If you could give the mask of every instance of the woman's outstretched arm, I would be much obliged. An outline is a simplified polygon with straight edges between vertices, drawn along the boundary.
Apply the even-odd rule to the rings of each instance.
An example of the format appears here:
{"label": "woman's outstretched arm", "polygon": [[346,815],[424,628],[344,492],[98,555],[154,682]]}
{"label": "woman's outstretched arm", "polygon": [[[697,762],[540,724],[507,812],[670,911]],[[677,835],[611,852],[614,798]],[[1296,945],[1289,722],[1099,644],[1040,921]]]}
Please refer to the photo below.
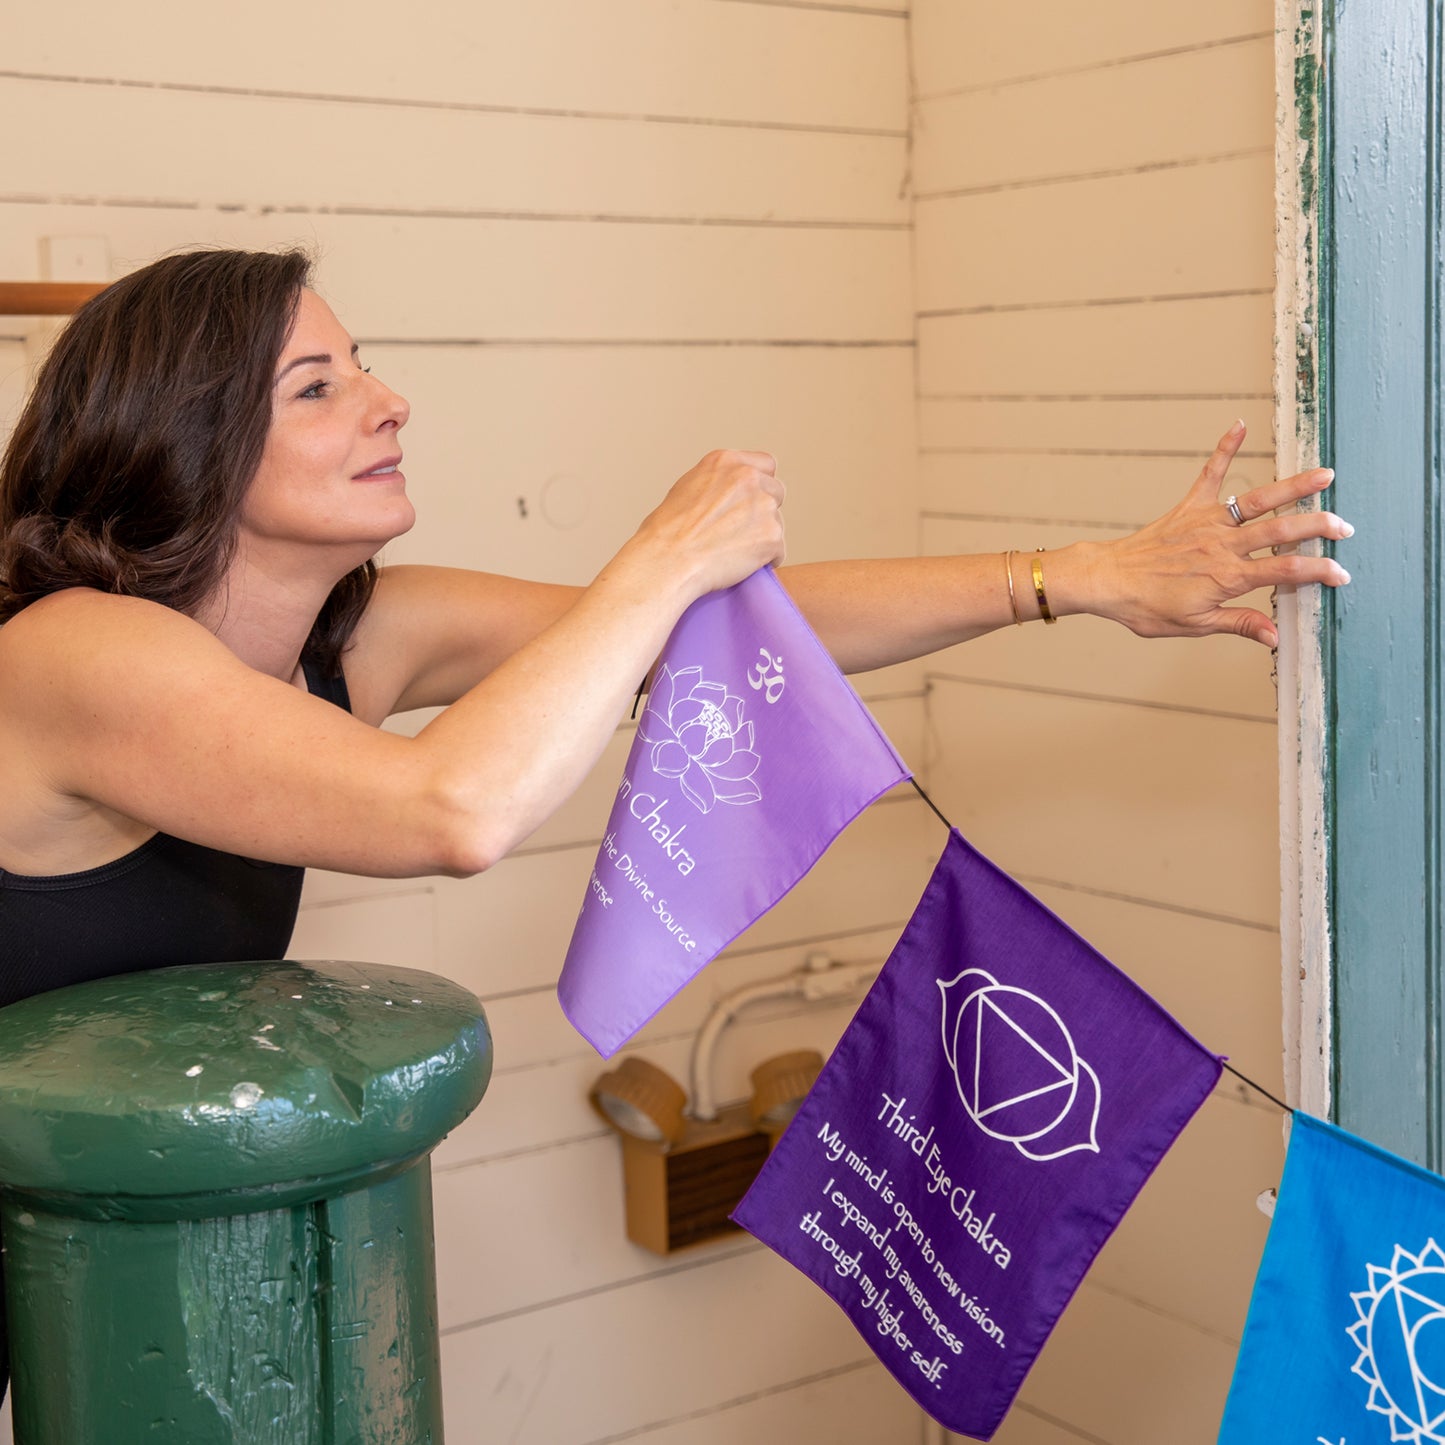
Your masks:
{"label": "woman's outstretched arm", "polygon": [[[1274,554],[1274,550],[1318,538],[1342,539],[1354,530],[1329,512],[1273,513],[1325,490],[1333,474],[1322,468],[1249,490],[1236,499],[1244,522],[1239,524],[1219,499],[1231,461],[1245,438],[1242,424],[1225,434],[1182,500],[1159,520],[1118,540],[1082,542],[1044,553],[1040,560],[1049,612],[1056,617],[1085,613],[1116,620],[1141,636],[1199,636],[1228,631],[1272,647],[1278,640],[1272,620],[1259,610],[1232,605],[1238,597],[1261,587],[1315,583],[1334,586],[1350,580],[1340,564],[1329,558]],[[807,564],[779,569],[780,579],[845,671],[858,672],[921,656],[1010,624],[1040,618],[1032,575],[1033,552],[1012,554],[1012,601],[1005,554]]]}

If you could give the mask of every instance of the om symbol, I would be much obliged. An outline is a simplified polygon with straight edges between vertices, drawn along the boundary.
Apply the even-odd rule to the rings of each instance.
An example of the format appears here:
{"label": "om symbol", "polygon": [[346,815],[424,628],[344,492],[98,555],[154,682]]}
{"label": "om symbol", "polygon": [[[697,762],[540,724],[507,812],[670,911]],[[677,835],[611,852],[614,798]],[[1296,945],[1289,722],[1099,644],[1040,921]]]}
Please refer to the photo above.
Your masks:
{"label": "om symbol", "polygon": [[782,695],[785,684],[783,673],[783,660],[781,656],[775,657],[765,648],[759,648],[759,661],[755,663],[747,679],[748,685],[754,690],[764,690],[766,702],[770,704],[776,703]]}

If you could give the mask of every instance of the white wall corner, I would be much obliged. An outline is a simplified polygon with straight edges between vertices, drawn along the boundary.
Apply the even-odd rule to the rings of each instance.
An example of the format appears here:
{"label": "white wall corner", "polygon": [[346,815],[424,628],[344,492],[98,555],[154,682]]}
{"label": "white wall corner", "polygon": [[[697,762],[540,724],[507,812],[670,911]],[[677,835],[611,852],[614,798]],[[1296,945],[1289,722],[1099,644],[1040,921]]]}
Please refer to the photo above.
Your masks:
{"label": "white wall corner", "polygon": [[[1331,977],[1325,813],[1325,717],[1320,588],[1280,588],[1277,595],[1281,882],[1281,944],[1285,1077],[1288,1100],[1311,1114],[1327,1118],[1331,1103]],[[1277,89],[1276,166],[1275,410],[1278,475],[1286,476],[1320,464],[1318,295],[1319,77],[1322,53],[1319,8],[1312,0],[1276,0],[1276,67]]]}

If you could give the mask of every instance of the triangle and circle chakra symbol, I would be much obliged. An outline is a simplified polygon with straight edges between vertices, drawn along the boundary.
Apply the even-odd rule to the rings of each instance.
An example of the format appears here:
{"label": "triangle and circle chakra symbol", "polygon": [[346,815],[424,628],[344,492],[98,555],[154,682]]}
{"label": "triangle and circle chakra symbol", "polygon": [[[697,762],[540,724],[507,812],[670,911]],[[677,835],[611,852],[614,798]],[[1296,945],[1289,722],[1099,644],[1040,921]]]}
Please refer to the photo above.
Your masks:
{"label": "triangle and circle chakra symbol", "polygon": [[975,1124],[991,1138],[1012,1143],[1022,1156],[1041,1163],[1083,1150],[1099,1153],[1096,1133],[1100,1102],[1099,1079],[1090,1065],[1078,1056],[1073,1039],[1058,1013],[1040,997],[1022,988],[1003,984],[983,969],[967,969],[948,982],[938,981],[943,1003],[943,1045],[964,1108]]}
{"label": "triangle and circle chakra symbol", "polygon": [[1389,1267],[1368,1265],[1369,1289],[1350,1294],[1359,1319],[1347,1331],[1360,1353],[1352,1371],[1371,1385],[1366,1409],[1389,1416],[1390,1440],[1418,1445],[1445,1445],[1445,1254],[1432,1238],[1416,1256],[1397,1244]]}

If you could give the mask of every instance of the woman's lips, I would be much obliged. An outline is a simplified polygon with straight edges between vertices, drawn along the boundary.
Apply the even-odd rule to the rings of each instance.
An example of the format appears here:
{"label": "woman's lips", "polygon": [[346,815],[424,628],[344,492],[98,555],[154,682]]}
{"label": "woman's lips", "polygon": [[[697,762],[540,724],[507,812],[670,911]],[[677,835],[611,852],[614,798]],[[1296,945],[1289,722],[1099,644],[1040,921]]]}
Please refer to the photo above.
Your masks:
{"label": "woman's lips", "polygon": [[378,480],[389,479],[393,477],[400,477],[405,480],[404,475],[398,470],[402,457],[398,456],[387,460],[368,470],[352,478],[359,481]]}

